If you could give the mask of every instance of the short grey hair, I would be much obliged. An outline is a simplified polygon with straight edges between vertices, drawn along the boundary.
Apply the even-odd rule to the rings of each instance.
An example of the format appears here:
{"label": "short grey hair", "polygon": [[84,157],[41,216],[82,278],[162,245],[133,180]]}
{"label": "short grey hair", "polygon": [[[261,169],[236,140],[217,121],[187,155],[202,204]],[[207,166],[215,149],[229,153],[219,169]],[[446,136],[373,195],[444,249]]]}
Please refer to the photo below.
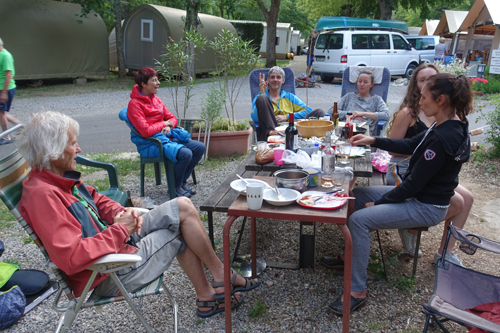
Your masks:
{"label": "short grey hair", "polygon": [[59,112],[48,111],[33,115],[29,124],[24,127],[21,132],[16,138],[19,151],[33,169],[46,169],[50,170],[50,162],[64,157],[64,151],[69,139],[68,133],[72,128],[76,136],[79,134],[79,125],[74,119]]}
{"label": "short grey hair", "polygon": [[275,66],[271,68],[268,73],[268,78],[272,73],[276,73],[282,76],[282,78],[285,78],[285,73],[283,69],[279,66]]}
{"label": "short grey hair", "polygon": [[0,46],[3,46],[4,45],[2,40],[0,37]]}

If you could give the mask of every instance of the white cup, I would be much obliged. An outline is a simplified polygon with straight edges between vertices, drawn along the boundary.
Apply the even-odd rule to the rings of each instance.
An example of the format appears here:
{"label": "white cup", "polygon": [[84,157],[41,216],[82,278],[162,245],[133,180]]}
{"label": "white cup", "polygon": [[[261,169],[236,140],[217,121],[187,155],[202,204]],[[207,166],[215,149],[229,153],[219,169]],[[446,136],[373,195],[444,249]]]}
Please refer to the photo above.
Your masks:
{"label": "white cup", "polygon": [[261,209],[263,200],[264,185],[262,184],[254,183],[246,184],[247,202],[250,210],[257,210]]}

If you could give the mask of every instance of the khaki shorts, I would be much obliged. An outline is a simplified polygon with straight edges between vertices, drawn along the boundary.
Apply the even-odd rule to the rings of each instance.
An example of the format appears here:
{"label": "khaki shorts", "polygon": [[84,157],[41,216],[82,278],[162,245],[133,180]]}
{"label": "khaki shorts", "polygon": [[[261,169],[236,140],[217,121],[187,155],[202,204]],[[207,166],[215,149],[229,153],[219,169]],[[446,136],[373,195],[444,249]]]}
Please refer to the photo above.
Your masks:
{"label": "khaki shorts", "polygon": [[[174,199],[164,203],[158,207],[143,215],[144,222],[141,231],[141,236],[134,238],[139,249],[135,254],[141,256],[142,260],[130,267],[117,272],[118,277],[124,285],[128,292],[134,292],[153,281],[165,271],[168,269],[175,256],[180,256],[186,251],[187,245],[180,232],[179,226],[180,224],[179,211],[177,200]],[[118,288],[109,276],[100,285],[95,288],[94,293],[100,296],[106,296],[110,297],[120,295]]]}

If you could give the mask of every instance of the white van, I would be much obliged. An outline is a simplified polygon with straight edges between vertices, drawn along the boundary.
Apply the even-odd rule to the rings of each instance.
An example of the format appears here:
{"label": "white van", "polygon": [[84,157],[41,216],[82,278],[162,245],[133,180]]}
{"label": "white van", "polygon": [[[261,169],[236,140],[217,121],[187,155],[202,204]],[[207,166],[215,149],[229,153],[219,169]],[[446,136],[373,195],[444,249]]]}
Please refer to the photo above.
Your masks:
{"label": "white van", "polygon": [[439,44],[440,36],[429,35],[427,36],[404,36],[407,40],[412,46],[414,48],[420,53],[422,63],[423,62],[427,62],[431,63],[434,62],[435,52],[435,46]]}
{"label": "white van", "polygon": [[349,66],[382,66],[388,68],[392,75],[403,75],[409,79],[420,62],[420,55],[406,40],[401,33],[389,31],[359,30],[351,31],[343,30],[341,31],[334,31],[324,32],[318,35],[315,46],[314,53],[314,61],[312,66],[315,75],[320,75],[323,82],[331,82],[335,76],[341,78],[345,69]]}

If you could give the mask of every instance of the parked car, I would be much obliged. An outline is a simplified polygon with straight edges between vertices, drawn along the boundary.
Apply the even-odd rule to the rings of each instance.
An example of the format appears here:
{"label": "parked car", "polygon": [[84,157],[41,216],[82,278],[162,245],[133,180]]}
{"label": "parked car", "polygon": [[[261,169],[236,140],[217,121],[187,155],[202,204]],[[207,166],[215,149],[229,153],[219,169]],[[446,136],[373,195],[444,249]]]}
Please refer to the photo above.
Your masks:
{"label": "parked car", "polygon": [[439,44],[440,36],[435,36],[432,35],[428,36],[404,36],[407,40],[412,46],[414,48],[420,53],[422,63],[423,62],[427,62],[431,63],[434,61],[435,51],[435,46]]}
{"label": "parked car", "polygon": [[306,46],[304,47],[303,47],[301,52],[302,52],[303,55],[306,55],[308,52],[309,48]]}
{"label": "parked car", "polygon": [[314,51],[314,55],[313,70],[316,75],[320,75],[323,82],[331,82],[335,76],[341,78],[345,69],[349,66],[382,66],[388,68],[392,75],[402,75],[409,79],[420,62],[420,55],[408,42],[401,33],[390,31],[366,30],[341,30],[337,31],[322,32],[317,38]]}

